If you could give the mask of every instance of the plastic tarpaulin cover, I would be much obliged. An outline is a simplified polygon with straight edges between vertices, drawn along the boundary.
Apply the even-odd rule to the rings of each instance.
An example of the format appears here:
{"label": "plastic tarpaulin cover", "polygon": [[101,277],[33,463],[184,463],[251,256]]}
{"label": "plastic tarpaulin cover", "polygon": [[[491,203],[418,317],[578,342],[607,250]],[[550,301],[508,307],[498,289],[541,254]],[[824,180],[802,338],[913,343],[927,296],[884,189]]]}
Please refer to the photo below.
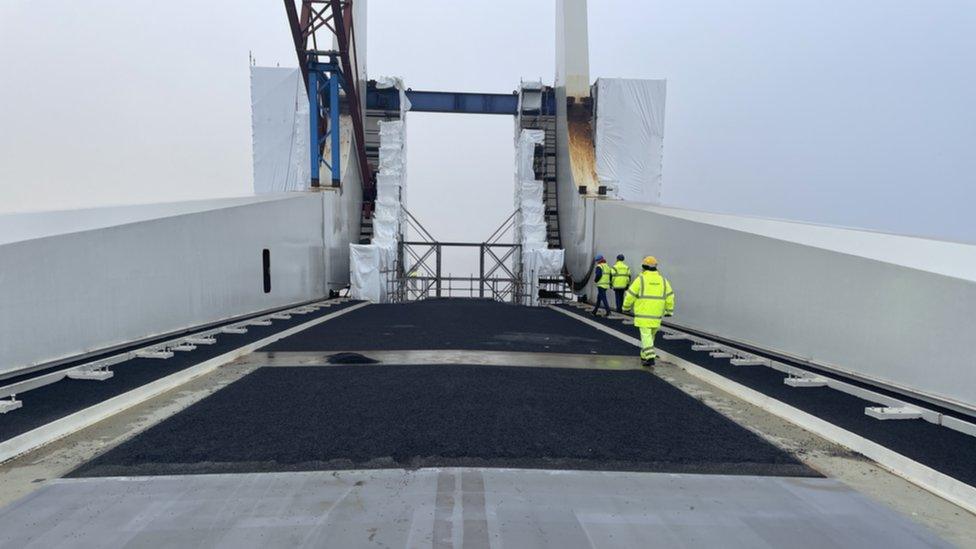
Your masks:
{"label": "plastic tarpaulin cover", "polygon": [[380,136],[379,159],[380,173],[377,180],[382,179],[382,186],[377,187],[377,209],[373,221],[374,233],[373,244],[395,247],[400,238],[402,215],[401,207],[406,158],[404,145],[405,139],[405,128],[403,120],[379,122]]}
{"label": "plastic tarpaulin cover", "polygon": [[303,79],[299,69],[271,67],[251,67],[252,149],[254,192],[259,194],[286,191],[299,191],[308,189],[310,175],[309,134],[309,107]]}
{"label": "plastic tarpaulin cover", "polygon": [[538,305],[538,277],[555,276],[561,275],[564,259],[564,250],[548,250],[547,227],[544,216],[543,183],[536,179],[533,163],[536,145],[544,143],[544,131],[523,129],[518,135],[516,146],[515,186],[514,201],[518,211],[515,224],[515,238],[522,246],[522,273],[523,283],[527,289],[525,293],[528,305]]}
{"label": "plastic tarpaulin cover", "polygon": [[382,287],[380,271],[380,251],[377,246],[371,245],[350,244],[350,296],[355,299],[361,299],[376,303],[382,300]]}
{"label": "plastic tarpaulin cover", "polygon": [[531,249],[523,252],[523,267],[527,272],[534,273],[537,277],[542,276],[559,276],[562,272],[564,251],[560,249]]}
{"label": "plastic tarpaulin cover", "polygon": [[377,193],[373,218],[373,235],[370,245],[350,245],[350,297],[378,303],[389,301],[389,281],[397,275],[396,256],[405,225],[406,171],[405,114],[410,105],[405,95],[402,81],[397,78],[382,78],[378,80],[378,87],[396,87],[401,93],[401,120],[378,122],[380,139],[379,154],[379,172],[377,176]]}
{"label": "plastic tarpaulin cover", "polygon": [[519,113],[536,113],[541,110],[542,100],[543,85],[541,81],[522,81],[520,85],[521,92],[519,95]]}
{"label": "plastic tarpaulin cover", "polygon": [[608,195],[624,200],[660,204],[662,175],[665,101],[666,95],[666,80],[599,78],[596,84],[596,130],[595,134],[596,170],[600,184],[608,186]]}
{"label": "plastic tarpaulin cover", "polygon": [[517,209],[515,224],[515,235],[516,241],[523,245],[523,249],[529,248],[546,247],[546,228],[543,213],[543,183],[536,179],[533,163],[535,152],[535,146],[544,142],[544,131],[524,129],[517,134],[516,145],[515,185],[514,204]]}

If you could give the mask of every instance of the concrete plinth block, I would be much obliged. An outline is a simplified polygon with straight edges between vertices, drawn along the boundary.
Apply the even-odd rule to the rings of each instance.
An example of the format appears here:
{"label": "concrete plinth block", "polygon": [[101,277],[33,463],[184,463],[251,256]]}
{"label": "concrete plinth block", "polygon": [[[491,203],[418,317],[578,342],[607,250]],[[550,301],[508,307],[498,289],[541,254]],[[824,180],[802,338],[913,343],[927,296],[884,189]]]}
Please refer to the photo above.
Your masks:
{"label": "concrete plinth block", "polygon": [[784,384],[796,388],[823,387],[827,386],[827,380],[820,377],[788,377],[784,379]]}
{"label": "concrete plinth block", "polygon": [[170,351],[144,350],[146,351],[137,351],[134,355],[138,358],[167,359],[175,355]]}
{"label": "concrete plinth block", "polygon": [[741,366],[769,365],[767,359],[757,358],[734,358],[730,361],[732,365]]}
{"label": "concrete plinth block", "polygon": [[699,344],[693,344],[691,348],[695,351],[717,351],[721,349],[720,345],[715,344],[705,343]]}
{"label": "concrete plinth block", "polygon": [[71,379],[82,380],[103,381],[111,378],[114,376],[114,372],[107,370],[77,370],[68,373],[67,377]]}
{"label": "concrete plinth block", "polygon": [[876,419],[882,420],[899,419],[921,419],[922,415],[921,411],[911,407],[888,407],[881,406],[877,407],[869,407],[865,408],[865,414]]}
{"label": "concrete plinth block", "polygon": [[11,399],[0,400],[0,414],[5,414],[12,411],[22,407],[23,404],[22,401]]}

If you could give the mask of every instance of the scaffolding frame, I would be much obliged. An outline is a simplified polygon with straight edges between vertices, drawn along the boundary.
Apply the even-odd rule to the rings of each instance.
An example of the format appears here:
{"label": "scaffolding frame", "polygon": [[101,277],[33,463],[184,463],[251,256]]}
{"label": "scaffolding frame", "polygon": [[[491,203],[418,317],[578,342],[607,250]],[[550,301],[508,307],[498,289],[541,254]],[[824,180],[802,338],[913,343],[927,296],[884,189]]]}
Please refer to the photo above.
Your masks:
{"label": "scaffolding frame", "polygon": [[[512,212],[498,228],[483,242],[440,242],[408,211],[404,209],[407,225],[418,233],[420,240],[403,240],[398,243],[397,264],[391,272],[387,272],[388,292],[394,302],[416,301],[433,297],[456,297],[487,298],[503,302],[520,303],[524,294],[521,276],[521,244],[499,242],[514,226],[517,212]],[[479,252],[479,270],[477,275],[459,276],[443,271],[444,250],[451,248],[477,248]]]}

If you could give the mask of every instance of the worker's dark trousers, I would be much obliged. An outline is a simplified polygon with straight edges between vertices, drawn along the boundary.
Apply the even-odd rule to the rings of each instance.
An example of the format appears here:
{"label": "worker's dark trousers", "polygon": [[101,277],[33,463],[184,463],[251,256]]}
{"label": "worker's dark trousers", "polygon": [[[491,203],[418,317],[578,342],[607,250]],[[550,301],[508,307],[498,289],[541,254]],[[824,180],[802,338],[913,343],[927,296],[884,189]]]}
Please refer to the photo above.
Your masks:
{"label": "worker's dark trousers", "polygon": [[595,315],[598,311],[601,305],[602,304],[606,310],[608,317],[611,312],[607,296],[607,291],[603,288],[598,288],[597,302],[592,312]]}
{"label": "worker's dark trousers", "polygon": [[626,288],[614,288],[615,300],[615,304],[617,312],[623,314],[623,304],[625,297]]}

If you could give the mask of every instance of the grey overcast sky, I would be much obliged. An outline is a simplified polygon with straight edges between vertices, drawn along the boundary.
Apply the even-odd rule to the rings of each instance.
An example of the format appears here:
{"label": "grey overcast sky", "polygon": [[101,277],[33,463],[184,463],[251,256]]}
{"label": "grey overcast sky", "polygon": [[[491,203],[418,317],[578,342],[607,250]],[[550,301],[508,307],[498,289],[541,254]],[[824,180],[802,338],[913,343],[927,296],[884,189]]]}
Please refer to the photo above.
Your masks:
{"label": "grey overcast sky", "polygon": [[[591,0],[589,12],[591,77],[668,78],[663,200],[677,206],[854,226],[975,242],[976,108],[976,3],[969,0],[736,0]],[[281,1],[3,0],[0,13],[0,211],[20,211],[246,194],[251,188],[248,51],[263,65],[295,65]],[[554,2],[550,0],[434,1],[369,0],[369,75],[400,75],[415,89],[510,92],[522,77],[553,79]],[[413,115],[409,118],[410,206],[438,236],[479,240],[511,211],[512,121],[508,118]]]}

